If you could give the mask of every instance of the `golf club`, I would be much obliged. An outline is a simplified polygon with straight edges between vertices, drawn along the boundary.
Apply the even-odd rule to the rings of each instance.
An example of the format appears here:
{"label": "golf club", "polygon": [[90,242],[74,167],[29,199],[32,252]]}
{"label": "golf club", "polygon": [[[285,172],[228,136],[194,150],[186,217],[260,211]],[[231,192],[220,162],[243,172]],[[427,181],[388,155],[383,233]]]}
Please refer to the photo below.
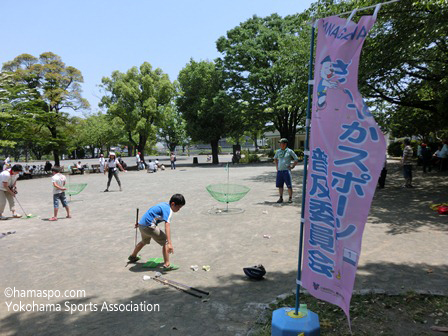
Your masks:
{"label": "golf club", "polygon": [[138,222],[139,208],[137,208],[136,211],[136,216],[135,231],[135,241],[134,248],[137,244],[137,228]]}
{"label": "golf club", "polygon": [[162,280],[167,281],[178,286],[184,287],[198,292],[207,295],[211,294],[210,293],[193,287],[177,282],[173,280],[167,279],[162,277],[162,275],[160,272],[156,272],[155,275],[156,278],[160,278]]}
{"label": "golf club", "polygon": [[21,205],[17,197],[18,196],[14,196],[15,199],[24,213],[26,218],[31,218],[32,216],[32,214],[27,214],[27,213]]}
{"label": "golf club", "polygon": [[185,289],[178,286],[173,283],[169,282],[170,281],[158,279],[158,277],[152,277],[145,275],[143,276],[143,280],[148,280],[152,279],[156,281],[165,285],[168,285],[180,291],[182,291],[198,298],[202,298],[202,296],[198,295],[197,294]]}

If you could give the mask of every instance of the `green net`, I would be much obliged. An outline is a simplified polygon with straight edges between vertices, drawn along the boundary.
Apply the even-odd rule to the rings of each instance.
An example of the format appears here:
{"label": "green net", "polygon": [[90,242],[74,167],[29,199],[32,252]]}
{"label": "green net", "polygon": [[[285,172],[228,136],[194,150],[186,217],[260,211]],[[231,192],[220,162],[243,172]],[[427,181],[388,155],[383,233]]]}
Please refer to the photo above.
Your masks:
{"label": "green net", "polygon": [[84,190],[87,185],[87,183],[82,183],[78,184],[67,184],[66,186],[68,195],[73,196],[73,195],[77,195]]}
{"label": "green net", "polygon": [[233,184],[213,184],[206,187],[207,190],[213,198],[220,202],[227,203],[231,202],[235,202],[241,199],[249,192],[250,188],[241,185]]}

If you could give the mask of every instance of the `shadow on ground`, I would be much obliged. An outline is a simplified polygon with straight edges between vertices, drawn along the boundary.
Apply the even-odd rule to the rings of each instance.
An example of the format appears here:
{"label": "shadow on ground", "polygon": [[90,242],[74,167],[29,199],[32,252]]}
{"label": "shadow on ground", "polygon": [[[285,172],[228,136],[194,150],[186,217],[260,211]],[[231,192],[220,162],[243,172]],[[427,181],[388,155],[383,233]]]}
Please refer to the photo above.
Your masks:
{"label": "shadow on ground", "polygon": [[[402,188],[403,181],[401,167],[398,163],[392,163],[388,165],[388,173],[385,189],[377,189],[371,207],[369,217],[369,225],[382,224],[387,224],[388,228],[387,233],[394,235],[415,232],[424,227],[428,227],[439,230],[444,232],[448,232],[448,216],[440,215],[435,211],[430,209],[430,204],[448,203],[448,172],[433,172],[429,174],[423,175],[420,171],[414,170],[414,188]],[[294,196],[294,205],[301,207],[302,184],[303,170],[299,171],[292,171]],[[272,172],[264,173],[248,179],[255,182],[270,183],[275,186],[276,174],[275,169]],[[265,201],[257,204],[264,205],[278,206],[275,202],[269,201]]]}
{"label": "shadow on ground", "polygon": [[440,215],[435,211],[430,208],[430,204],[435,204],[448,202],[448,179],[446,173],[434,173],[426,175],[414,172],[414,188],[402,188],[403,180],[401,176],[401,170],[396,165],[388,176],[385,189],[377,189],[372,205],[369,217],[371,224],[387,224],[388,228],[386,232],[393,235],[416,232],[425,227],[442,231],[448,233],[448,216]]}
{"label": "shadow on ground", "polygon": [[[277,295],[293,290],[296,274],[294,270],[286,273],[270,272],[269,270],[265,281],[252,281],[242,276],[234,274],[219,278],[220,286],[200,288],[211,293],[210,297],[196,298],[166,286],[148,281],[148,291],[139,290],[132,296],[105,303],[96,297],[90,297],[65,301],[42,301],[42,303],[50,303],[60,305],[62,311],[20,312],[11,313],[0,321],[3,335],[124,335],[245,335],[265,309],[267,304],[273,301]],[[444,289],[448,280],[448,266],[433,267],[424,264],[412,265],[401,265],[390,263],[373,263],[359,268],[355,289],[366,289],[379,288],[395,292],[405,292],[411,290],[431,289],[437,291]],[[145,311],[111,311],[131,305],[140,305],[141,302],[148,309]],[[165,278],[176,280],[175,274],[168,274]],[[83,310],[70,313],[70,307]],[[186,311],[192,319],[184,319]],[[153,275],[152,270],[146,274]],[[159,309],[154,305],[159,304]]]}

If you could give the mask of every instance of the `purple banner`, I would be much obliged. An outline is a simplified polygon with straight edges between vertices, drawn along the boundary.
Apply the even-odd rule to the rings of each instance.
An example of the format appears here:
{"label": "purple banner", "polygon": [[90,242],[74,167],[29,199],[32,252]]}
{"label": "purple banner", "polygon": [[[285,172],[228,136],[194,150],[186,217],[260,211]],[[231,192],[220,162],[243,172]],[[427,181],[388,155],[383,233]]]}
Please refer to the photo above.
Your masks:
{"label": "purple banner", "polygon": [[359,92],[357,87],[359,58],[363,43],[376,18],[375,16],[362,16],[358,24],[338,17],[331,17],[319,20],[315,68],[309,162],[307,180],[307,197],[305,206],[304,247],[302,274],[302,284],[313,296],[337,305],[343,309],[349,319],[350,302],[360,253],[363,231],[379,176],[384,163],[386,146],[384,137]]}

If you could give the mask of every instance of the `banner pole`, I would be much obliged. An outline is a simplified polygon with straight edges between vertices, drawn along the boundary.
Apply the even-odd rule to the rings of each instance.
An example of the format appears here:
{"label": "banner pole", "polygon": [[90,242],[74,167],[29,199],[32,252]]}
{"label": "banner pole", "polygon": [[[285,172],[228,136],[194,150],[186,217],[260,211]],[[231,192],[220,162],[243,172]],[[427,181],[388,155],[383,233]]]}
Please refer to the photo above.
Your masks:
{"label": "banner pole", "polygon": [[310,154],[309,151],[309,138],[311,122],[311,103],[313,84],[313,58],[314,46],[315,24],[318,22],[316,21],[311,24],[310,58],[309,62],[308,91],[308,96],[306,116],[305,132],[306,132],[304,148],[304,168],[303,172],[302,195],[301,213],[300,234],[299,243],[298,266],[296,285],[296,294],[295,315],[297,315],[299,310],[301,281],[302,260],[303,240],[303,236],[305,216],[306,189],[307,183],[307,173],[308,159]]}

